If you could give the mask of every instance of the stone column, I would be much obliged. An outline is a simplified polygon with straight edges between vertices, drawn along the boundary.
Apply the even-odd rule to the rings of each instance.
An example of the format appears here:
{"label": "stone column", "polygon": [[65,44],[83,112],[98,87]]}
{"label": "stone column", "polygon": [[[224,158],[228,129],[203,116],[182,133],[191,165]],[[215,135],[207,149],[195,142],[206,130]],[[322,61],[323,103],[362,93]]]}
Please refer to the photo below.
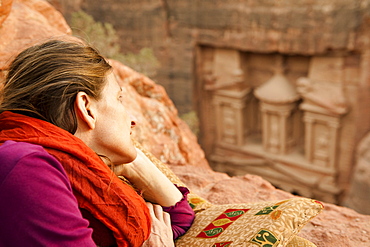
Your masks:
{"label": "stone column", "polygon": [[294,137],[288,135],[288,128],[293,128],[292,123],[289,118],[296,107],[295,103],[281,105],[277,105],[264,102],[261,102],[261,110],[263,118],[262,120],[263,126],[262,128],[263,144],[264,149],[269,152],[279,154],[287,154],[290,149],[292,144],[289,140]]}
{"label": "stone column", "polygon": [[301,108],[305,111],[304,115],[305,129],[305,154],[307,161],[317,166],[325,167],[333,169],[336,169],[337,146],[339,141],[340,115],[335,116],[335,115],[328,116],[324,111],[320,112],[317,108],[310,107],[306,104],[303,104]]}
{"label": "stone column", "polygon": [[215,91],[213,97],[213,104],[215,108],[216,114],[217,143],[221,144],[241,146],[245,144],[245,139],[249,131],[247,123],[248,116],[247,107],[247,103],[250,96],[250,88],[242,85],[243,84],[238,84],[233,86],[220,89]]}
{"label": "stone column", "polygon": [[312,130],[313,128],[314,119],[306,114],[305,114],[303,118],[303,119],[305,123],[305,156],[308,162],[309,161],[311,163],[313,159],[312,154],[313,154],[312,149],[313,151],[313,144],[310,138],[313,132]]}

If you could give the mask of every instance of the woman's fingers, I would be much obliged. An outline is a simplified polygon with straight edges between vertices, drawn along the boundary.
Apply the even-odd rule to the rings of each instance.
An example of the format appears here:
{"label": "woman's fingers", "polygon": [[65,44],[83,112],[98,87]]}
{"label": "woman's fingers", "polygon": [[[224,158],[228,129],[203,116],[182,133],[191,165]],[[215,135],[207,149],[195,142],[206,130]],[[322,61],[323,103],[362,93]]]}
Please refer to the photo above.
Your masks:
{"label": "woman's fingers", "polygon": [[163,209],[162,208],[160,209],[159,210],[158,206],[161,207],[158,205],[154,204],[150,202],[147,202],[146,200],[146,204],[149,210],[151,217],[155,219],[158,219],[158,216],[157,216],[160,212],[161,209],[162,209],[162,213],[163,211]]}
{"label": "woman's fingers", "polygon": [[147,202],[146,203],[148,208],[152,219],[152,223],[151,234],[149,238],[143,246],[153,246],[174,247],[173,236],[170,219],[170,215],[168,213],[164,212],[161,206]]}
{"label": "woman's fingers", "polygon": [[165,224],[166,226],[171,227],[171,218],[169,213],[163,211],[163,208],[159,205],[153,205],[155,214],[157,219]]}
{"label": "woman's fingers", "polygon": [[165,212],[163,212],[163,219],[165,224],[169,227],[171,227],[171,218],[169,213]]}
{"label": "woman's fingers", "polygon": [[160,221],[165,223],[167,226],[171,226],[171,222],[170,215],[166,212],[164,212],[162,207],[160,205],[149,203],[151,202],[146,202],[146,204],[150,212],[152,218],[154,218]]}
{"label": "woman's fingers", "polygon": [[153,207],[156,218],[162,222],[163,220],[163,210],[161,206],[154,204]]}

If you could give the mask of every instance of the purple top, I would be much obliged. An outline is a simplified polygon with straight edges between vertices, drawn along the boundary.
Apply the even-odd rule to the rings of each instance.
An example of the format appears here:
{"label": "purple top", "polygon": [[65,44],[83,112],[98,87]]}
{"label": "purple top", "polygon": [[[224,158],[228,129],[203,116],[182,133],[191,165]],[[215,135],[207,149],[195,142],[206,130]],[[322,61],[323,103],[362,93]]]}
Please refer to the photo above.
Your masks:
{"label": "purple top", "polygon": [[19,142],[7,141],[0,148],[0,158],[1,162],[0,171],[0,217],[1,221],[0,228],[0,246],[96,246],[91,238],[92,230],[88,228],[88,221],[82,218],[76,199],[72,193],[72,189],[67,176],[62,166],[54,157],[49,154],[40,146]]}
{"label": "purple top", "polygon": [[186,196],[189,192],[188,188],[182,187],[178,187],[177,185],[177,187],[183,195],[184,195],[182,199],[173,206],[167,207],[162,207],[164,211],[170,214],[171,218],[171,223],[173,234],[173,238],[175,239],[185,234],[186,232],[190,227],[195,217],[195,213],[194,212],[187,201],[187,197]]}
{"label": "purple top", "polygon": [[[77,201],[73,194],[69,180],[60,162],[48,153],[40,146],[22,142],[6,141],[0,148],[0,220],[0,247],[7,246],[96,246],[92,239],[92,229],[88,228],[89,222],[81,216]],[[173,207],[164,207],[164,211],[170,213],[173,231],[175,238],[184,234],[191,224],[194,218],[194,213],[187,202],[186,197],[188,190],[182,187],[178,187],[185,197]]]}

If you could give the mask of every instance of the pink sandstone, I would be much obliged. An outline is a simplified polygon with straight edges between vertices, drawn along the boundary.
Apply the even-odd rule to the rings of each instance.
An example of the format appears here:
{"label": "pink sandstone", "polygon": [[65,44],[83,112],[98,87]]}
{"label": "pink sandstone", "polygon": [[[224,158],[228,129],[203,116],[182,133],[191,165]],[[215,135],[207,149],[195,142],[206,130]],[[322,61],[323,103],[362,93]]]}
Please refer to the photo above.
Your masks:
{"label": "pink sandstone", "polygon": [[[122,85],[128,96],[126,104],[129,111],[138,122],[139,127],[136,128],[135,138],[164,162],[170,165],[173,170],[194,192],[216,204],[275,200],[292,197],[293,195],[275,188],[269,183],[258,176],[250,175],[231,177],[225,174],[212,171],[204,157],[204,153],[197,143],[197,139],[183,121],[179,119],[176,109],[163,88],[148,78],[115,61],[111,61]],[[60,13],[56,11],[47,3],[41,0],[15,0],[9,13],[2,5],[0,9],[0,17],[5,19],[0,30],[0,78],[3,79],[3,74],[7,67],[8,61],[24,47],[48,38],[59,37],[70,38],[70,30]],[[370,246],[370,216],[360,214],[347,208],[325,203],[326,208],[323,213],[306,225],[299,235],[308,239],[320,247]]]}

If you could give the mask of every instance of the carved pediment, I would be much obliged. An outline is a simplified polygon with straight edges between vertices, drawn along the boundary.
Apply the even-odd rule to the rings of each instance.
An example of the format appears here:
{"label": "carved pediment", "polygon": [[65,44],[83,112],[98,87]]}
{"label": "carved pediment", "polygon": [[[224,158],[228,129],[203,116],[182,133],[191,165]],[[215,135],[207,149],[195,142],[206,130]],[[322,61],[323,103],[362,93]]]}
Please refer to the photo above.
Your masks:
{"label": "carved pediment", "polygon": [[343,92],[343,88],[339,86],[323,84],[324,83],[316,83],[309,79],[310,78],[302,77],[297,80],[297,90],[300,95],[305,101],[301,104],[301,109],[308,111],[321,113],[329,115],[331,114],[338,115],[342,115],[346,114],[349,110],[349,106]]}

